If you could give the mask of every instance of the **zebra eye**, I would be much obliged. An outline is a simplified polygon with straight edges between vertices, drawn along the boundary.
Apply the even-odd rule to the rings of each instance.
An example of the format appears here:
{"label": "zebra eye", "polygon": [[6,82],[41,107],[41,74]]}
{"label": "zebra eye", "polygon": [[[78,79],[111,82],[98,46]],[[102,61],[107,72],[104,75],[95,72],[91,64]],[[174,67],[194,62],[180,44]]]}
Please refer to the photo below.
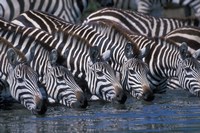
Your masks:
{"label": "zebra eye", "polygon": [[18,78],[18,80],[20,83],[24,82],[24,79],[22,78]]}
{"label": "zebra eye", "polygon": [[192,71],[191,68],[187,67],[184,69],[188,72],[191,72]]}
{"label": "zebra eye", "polygon": [[63,78],[63,75],[59,76],[58,75],[57,79],[62,80],[63,80],[64,76]]}
{"label": "zebra eye", "polygon": [[133,70],[128,69],[130,70],[128,71],[132,74],[136,74],[137,73]]}
{"label": "zebra eye", "polygon": [[97,71],[96,74],[99,76],[103,76],[103,73],[101,71]]}

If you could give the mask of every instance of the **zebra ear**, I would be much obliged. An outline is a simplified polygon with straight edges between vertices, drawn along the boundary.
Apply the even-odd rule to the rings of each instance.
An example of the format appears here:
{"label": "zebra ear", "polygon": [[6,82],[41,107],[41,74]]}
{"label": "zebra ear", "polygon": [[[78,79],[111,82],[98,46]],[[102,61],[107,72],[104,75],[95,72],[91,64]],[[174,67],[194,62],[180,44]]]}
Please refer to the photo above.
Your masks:
{"label": "zebra ear", "polygon": [[109,50],[105,51],[102,55],[102,59],[106,61],[108,61],[110,59],[112,52],[112,50]]}
{"label": "zebra ear", "polygon": [[125,51],[124,52],[127,59],[133,58],[134,57],[133,54],[134,56],[133,49],[133,45],[131,43],[127,43],[125,47]]}
{"label": "zebra ear", "polygon": [[33,46],[30,50],[30,52],[29,53],[25,55],[27,60],[27,62],[31,62],[32,61],[34,57],[34,53],[36,48],[36,46]]}
{"label": "zebra ear", "polygon": [[14,68],[16,66],[17,62],[17,55],[14,49],[13,48],[9,48],[7,52],[8,63],[9,62]]}
{"label": "zebra ear", "polygon": [[93,64],[94,63],[95,63],[100,60],[100,54],[99,50],[97,46],[94,46],[90,48],[90,58]]}
{"label": "zebra ear", "polygon": [[183,42],[179,48],[180,54],[182,59],[184,60],[187,56],[188,48],[187,43]]}
{"label": "zebra ear", "polygon": [[147,45],[147,46],[143,48],[140,50],[140,54],[139,54],[138,58],[141,59],[145,57],[149,54],[150,49],[150,45]]}
{"label": "zebra ear", "polygon": [[50,52],[49,56],[49,60],[51,64],[55,64],[57,60],[58,56],[57,50],[55,49],[54,49]]}
{"label": "zebra ear", "polygon": [[199,49],[195,51],[192,55],[195,59],[199,59],[200,57],[200,49]]}

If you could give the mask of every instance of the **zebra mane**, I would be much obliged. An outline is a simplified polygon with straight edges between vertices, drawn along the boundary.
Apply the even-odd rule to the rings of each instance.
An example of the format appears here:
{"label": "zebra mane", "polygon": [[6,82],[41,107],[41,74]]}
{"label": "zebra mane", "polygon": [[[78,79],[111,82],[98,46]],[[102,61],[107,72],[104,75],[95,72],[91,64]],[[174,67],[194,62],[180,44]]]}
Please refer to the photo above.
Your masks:
{"label": "zebra mane", "polygon": [[8,47],[6,48],[10,48],[14,49],[14,50],[17,54],[19,58],[18,60],[20,60],[22,62],[26,62],[27,60],[27,58],[26,58],[24,53],[23,53],[12,45],[11,43],[4,39],[5,38],[0,37],[0,43],[2,43]]}

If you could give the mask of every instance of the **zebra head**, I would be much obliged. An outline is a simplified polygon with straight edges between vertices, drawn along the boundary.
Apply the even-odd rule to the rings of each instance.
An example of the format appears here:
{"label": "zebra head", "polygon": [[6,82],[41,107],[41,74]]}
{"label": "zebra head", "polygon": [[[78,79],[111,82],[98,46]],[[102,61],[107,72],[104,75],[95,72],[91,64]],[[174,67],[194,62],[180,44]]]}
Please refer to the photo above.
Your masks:
{"label": "zebra head", "polygon": [[17,60],[17,54],[13,48],[9,48],[7,52],[8,66],[8,73],[9,73],[7,81],[8,81],[9,87],[11,89],[10,92],[13,98],[20,102],[22,104],[28,109],[30,110],[35,114],[43,114],[46,112],[47,108],[44,100],[42,94],[39,89],[39,79],[37,74],[32,68],[27,65],[27,62],[21,62]]}
{"label": "zebra head", "polygon": [[190,91],[191,93],[195,95],[200,96],[200,64],[197,59],[199,58],[200,54],[200,49],[196,51],[191,55],[188,52],[188,47],[186,43],[184,42],[183,42],[179,49],[180,50],[181,60],[179,64],[178,65],[177,73],[180,85],[185,89]]}
{"label": "zebra head", "polygon": [[150,50],[149,46],[145,47],[142,49],[141,49],[139,54],[137,55],[135,54],[133,50],[133,46],[131,43],[127,43],[127,44],[125,47],[125,55],[127,59],[127,61],[123,64],[122,73],[122,77],[121,81],[123,85],[123,86],[132,96],[137,98],[138,99],[142,99],[146,101],[151,101],[154,99],[154,95],[151,89],[147,78],[147,74],[149,71],[149,69],[146,63],[142,61],[142,57],[143,58],[148,54],[146,53]]}
{"label": "zebra head", "polygon": [[74,79],[72,74],[66,68],[62,66],[57,64],[56,62],[58,58],[58,55],[56,49],[54,49],[50,52],[49,57],[47,72],[45,74],[46,86],[47,92],[50,97],[57,101],[61,104],[65,105],[69,107],[76,108],[86,108],[87,106],[87,99],[86,99],[82,90],[77,84]]}
{"label": "zebra head", "polygon": [[95,46],[90,48],[90,58],[88,62],[88,70],[86,78],[87,78],[88,84],[89,87],[92,94],[97,96],[97,97],[106,101],[112,102],[125,103],[127,97],[124,92],[121,85],[115,76],[114,71],[106,61],[110,58],[111,51],[110,50],[106,51],[101,55],[97,46]]}

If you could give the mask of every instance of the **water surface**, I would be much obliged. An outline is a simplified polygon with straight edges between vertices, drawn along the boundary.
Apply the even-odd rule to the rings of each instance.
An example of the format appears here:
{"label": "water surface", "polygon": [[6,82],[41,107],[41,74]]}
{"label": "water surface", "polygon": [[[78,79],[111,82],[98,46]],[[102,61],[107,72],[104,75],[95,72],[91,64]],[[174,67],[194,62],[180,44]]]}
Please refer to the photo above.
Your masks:
{"label": "water surface", "polygon": [[89,102],[90,106],[84,110],[80,110],[70,109],[63,106],[59,106],[49,107],[45,115],[43,116],[38,116],[32,115],[30,111],[27,110],[20,105],[16,104],[6,109],[0,109],[0,128],[1,132],[12,132],[16,133],[29,132],[37,133],[42,132],[96,132],[161,132],[190,132],[188,131],[196,132],[200,131],[200,99],[197,97],[191,95],[187,92],[182,90],[170,91],[165,94],[160,95],[156,95],[156,99],[152,102],[147,102],[136,100],[130,97],[124,105],[115,105],[110,103],[94,102]]}

